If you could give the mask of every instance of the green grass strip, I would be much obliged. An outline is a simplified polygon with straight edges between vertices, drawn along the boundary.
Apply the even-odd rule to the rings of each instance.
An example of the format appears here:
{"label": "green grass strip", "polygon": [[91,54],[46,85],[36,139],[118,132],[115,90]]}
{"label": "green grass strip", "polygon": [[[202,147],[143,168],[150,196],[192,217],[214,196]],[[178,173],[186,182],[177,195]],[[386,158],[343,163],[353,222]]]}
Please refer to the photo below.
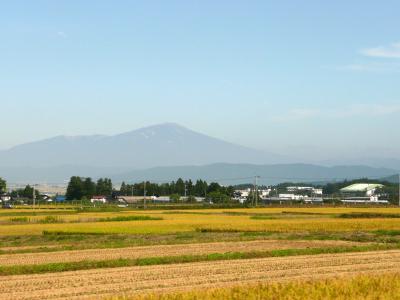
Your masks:
{"label": "green grass strip", "polygon": [[103,218],[96,220],[99,222],[113,222],[132,221],[153,220],[162,220],[162,218],[160,217],[153,217],[145,215],[134,215],[130,216],[121,216],[113,217]]}
{"label": "green grass strip", "polygon": [[50,273],[81,270],[101,268],[110,268],[134,266],[165,265],[165,264],[188,263],[227,260],[248,259],[274,257],[282,257],[304,255],[312,255],[336,253],[361,252],[383,250],[387,250],[400,249],[400,244],[373,244],[369,245],[346,247],[307,248],[303,249],[289,249],[266,251],[240,252],[214,253],[210,254],[198,255],[169,256],[163,257],[154,257],[135,259],[121,259],[98,261],[85,260],[77,262],[55,263],[36,265],[24,265],[0,266],[0,276],[18,275],[25,274],[33,274]]}

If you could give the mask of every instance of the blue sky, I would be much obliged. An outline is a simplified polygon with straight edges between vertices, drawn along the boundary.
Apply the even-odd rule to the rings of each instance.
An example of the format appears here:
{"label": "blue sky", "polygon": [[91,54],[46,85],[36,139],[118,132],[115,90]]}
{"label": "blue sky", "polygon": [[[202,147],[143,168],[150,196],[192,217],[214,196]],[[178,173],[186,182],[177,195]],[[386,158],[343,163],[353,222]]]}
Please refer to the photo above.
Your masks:
{"label": "blue sky", "polygon": [[0,74],[1,130],[0,149],[26,142],[58,135],[112,134],[162,122],[175,122],[201,132],[233,142],[261,149],[323,159],[368,152],[389,156],[400,156],[400,140],[396,131],[400,124],[400,17],[400,3],[396,1],[183,1],[3,1],[0,5]]}

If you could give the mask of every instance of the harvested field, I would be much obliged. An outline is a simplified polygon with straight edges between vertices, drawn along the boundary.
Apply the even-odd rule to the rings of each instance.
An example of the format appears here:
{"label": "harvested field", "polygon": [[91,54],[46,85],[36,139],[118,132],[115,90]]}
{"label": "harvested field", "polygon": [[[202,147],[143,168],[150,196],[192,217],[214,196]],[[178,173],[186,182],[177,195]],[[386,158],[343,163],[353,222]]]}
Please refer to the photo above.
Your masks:
{"label": "harvested field", "polygon": [[141,267],[90,270],[60,273],[56,275],[52,274],[11,276],[3,277],[0,283],[0,299],[40,299],[47,298],[67,299],[98,298],[125,294],[125,295],[154,292],[190,290],[208,287],[220,287],[246,283],[269,282],[279,282],[292,280],[319,279],[360,274],[378,274],[383,272],[398,271],[400,267],[400,251],[395,250],[391,251],[379,251],[360,253],[334,254],[313,256],[305,256],[224,261]]}
{"label": "harvested field", "polygon": [[200,243],[196,244],[151,246],[146,246],[111,249],[93,249],[69,251],[46,252],[36,253],[31,255],[27,254],[8,254],[0,255],[0,266],[13,265],[25,265],[66,262],[73,262],[87,260],[107,260],[123,258],[127,258],[132,259],[150,257],[189,255],[195,255],[215,253],[260,251],[266,251],[280,249],[286,249],[319,248],[326,247],[347,246],[349,247],[359,245],[361,243],[342,241],[306,241],[296,240],[292,241],[284,240],[255,240],[257,241],[236,242]]}

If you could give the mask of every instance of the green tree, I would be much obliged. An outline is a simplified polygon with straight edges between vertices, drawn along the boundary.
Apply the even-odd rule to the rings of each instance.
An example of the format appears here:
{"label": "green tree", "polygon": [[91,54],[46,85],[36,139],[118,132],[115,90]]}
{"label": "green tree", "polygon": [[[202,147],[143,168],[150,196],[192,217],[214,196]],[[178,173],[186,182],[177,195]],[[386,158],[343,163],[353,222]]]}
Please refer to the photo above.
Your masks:
{"label": "green tree", "polygon": [[216,182],[212,182],[208,187],[208,193],[216,192],[220,192],[221,188],[221,186]]}
{"label": "green tree", "polygon": [[206,181],[201,180],[197,180],[195,184],[193,189],[194,191],[194,195],[197,196],[202,197],[200,196],[205,196],[207,192],[208,186]]}
{"label": "green tree", "polygon": [[93,198],[91,197],[94,196],[96,192],[96,185],[89,176],[88,178],[84,178],[86,179],[82,182],[82,197],[84,197],[87,199]]}
{"label": "green tree", "polygon": [[81,200],[84,195],[83,183],[81,178],[77,176],[72,176],[67,187],[66,196],[67,200]]}
{"label": "green tree", "polygon": [[6,191],[7,185],[5,180],[0,177],[0,193],[2,193]]}
{"label": "green tree", "polygon": [[124,183],[126,182],[122,182],[119,193],[120,195],[124,195],[124,196],[128,195],[127,190],[128,186]]}
{"label": "green tree", "polygon": [[96,191],[97,195],[110,196],[112,195],[113,188],[112,187],[112,183],[111,179],[105,178],[101,178],[97,180]]}
{"label": "green tree", "polygon": [[179,202],[180,198],[180,195],[176,193],[171,195],[170,196],[170,201],[175,203]]}
{"label": "green tree", "polygon": [[[33,199],[33,196],[34,188],[29,185],[28,185],[23,189],[19,189],[15,191],[14,191],[10,194],[14,197],[20,197],[29,199]],[[35,195],[36,199],[39,199],[40,194],[38,190],[35,189]]]}
{"label": "green tree", "polygon": [[214,191],[207,194],[207,200],[212,202],[213,203],[227,203],[231,201],[231,198],[227,195],[218,191]]}
{"label": "green tree", "polygon": [[176,181],[175,186],[175,192],[182,196],[183,194],[184,196],[185,190],[185,183],[182,178],[180,178]]}

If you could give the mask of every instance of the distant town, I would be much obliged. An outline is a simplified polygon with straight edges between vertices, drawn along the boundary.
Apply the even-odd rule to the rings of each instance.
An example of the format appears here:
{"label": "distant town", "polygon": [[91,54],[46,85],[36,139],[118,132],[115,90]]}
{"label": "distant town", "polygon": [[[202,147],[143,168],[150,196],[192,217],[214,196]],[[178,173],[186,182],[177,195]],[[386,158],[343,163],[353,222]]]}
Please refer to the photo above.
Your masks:
{"label": "distant town", "polygon": [[287,182],[269,186],[257,185],[257,175],[253,183],[226,186],[216,182],[207,182],[203,180],[184,180],[180,177],[175,181],[164,183],[157,183],[149,181],[129,184],[124,182],[115,186],[109,178],[101,178],[95,181],[88,177],[72,176],[66,186],[58,185],[12,185],[8,186],[6,181],[0,178],[0,200],[3,208],[11,208],[18,205],[63,204],[79,202],[86,205],[116,205],[120,207],[172,204],[210,205],[251,206],[301,204],[321,205],[325,204],[353,204],[400,205],[399,189],[400,185],[396,182],[366,179],[367,178],[319,184]]}

